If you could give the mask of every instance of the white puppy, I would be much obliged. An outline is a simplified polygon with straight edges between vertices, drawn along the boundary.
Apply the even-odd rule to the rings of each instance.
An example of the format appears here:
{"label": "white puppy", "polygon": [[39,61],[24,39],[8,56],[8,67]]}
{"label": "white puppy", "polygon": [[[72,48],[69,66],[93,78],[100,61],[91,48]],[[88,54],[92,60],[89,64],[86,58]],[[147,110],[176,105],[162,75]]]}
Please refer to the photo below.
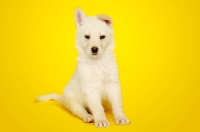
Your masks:
{"label": "white puppy", "polygon": [[111,106],[114,117],[116,124],[129,124],[129,121],[126,117],[123,111],[122,106],[120,83],[118,77],[118,70],[113,52],[114,46],[113,34],[112,25],[112,21],[110,17],[102,15],[98,15],[93,17],[88,17],[77,7],[75,14],[75,20],[77,28],[76,41],[76,47],[79,53],[77,69],[74,75],[65,89],[63,95],[52,94],[36,97],[40,101],[44,101],[52,99],[57,101],[63,104],[66,108],[85,122],[95,122],[96,127],[106,127],[110,125],[106,118],[104,111]]}

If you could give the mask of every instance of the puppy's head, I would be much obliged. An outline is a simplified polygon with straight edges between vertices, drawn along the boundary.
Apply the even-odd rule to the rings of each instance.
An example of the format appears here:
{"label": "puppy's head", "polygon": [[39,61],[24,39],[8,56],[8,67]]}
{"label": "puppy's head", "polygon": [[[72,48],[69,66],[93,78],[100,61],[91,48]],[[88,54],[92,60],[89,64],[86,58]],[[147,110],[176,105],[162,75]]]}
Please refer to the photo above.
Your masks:
{"label": "puppy's head", "polygon": [[92,17],[87,17],[83,12],[81,9],[77,8],[75,14],[75,20],[77,28],[76,41],[76,47],[79,53],[80,54],[85,55],[89,57],[93,57],[93,58],[101,56],[104,52],[112,52],[114,45],[113,38],[112,21],[110,17],[103,15],[99,15]]}

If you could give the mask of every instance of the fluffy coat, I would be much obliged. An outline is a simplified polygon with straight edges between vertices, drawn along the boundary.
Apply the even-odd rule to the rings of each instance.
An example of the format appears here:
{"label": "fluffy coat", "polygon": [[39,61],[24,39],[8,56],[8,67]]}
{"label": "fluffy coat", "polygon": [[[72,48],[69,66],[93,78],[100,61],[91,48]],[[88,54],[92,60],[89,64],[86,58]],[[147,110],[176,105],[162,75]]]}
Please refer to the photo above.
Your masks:
{"label": "fluffy coat", "polygon": [[122,106],[120,84],[118,76],[118,70],[113,51],[115,43],[114,44],[112,25],[112,21],[110,17],[103,15],[99,15],[91,17],[86,16],[81,9],[77,8],[75,14],[75,20],[77,28],[76,41],[76,47],[79,54],[77,67],[75,72],[73,76],[66,87],[65,87],[63,95],[51,94],[37,97],[37,100],[44,101],[52,99],[57,101],[61,103],[72,113],[81,119],[85,122],[95,122],[95,126],[100,127],[106,127],[110,125],[106,118],[104,111],[111,106],[114,117],[116,124],[129,124],[129,121],[126,117],[123,111]]}

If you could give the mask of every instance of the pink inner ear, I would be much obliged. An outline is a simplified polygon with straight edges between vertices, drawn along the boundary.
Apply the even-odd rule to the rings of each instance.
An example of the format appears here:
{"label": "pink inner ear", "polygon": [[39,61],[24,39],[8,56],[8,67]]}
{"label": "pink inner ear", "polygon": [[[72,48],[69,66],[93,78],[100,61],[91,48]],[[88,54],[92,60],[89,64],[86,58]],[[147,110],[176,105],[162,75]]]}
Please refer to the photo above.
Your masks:
{"label": "pink inner ear", "polygon": [[108,26],[109,25],[110,25],[111,22],[108,20],[104,20]]}
{"label": "pink inner ear", "polygon": [[82,20],[80,11],[77,15],[77,21],[81,26]]}

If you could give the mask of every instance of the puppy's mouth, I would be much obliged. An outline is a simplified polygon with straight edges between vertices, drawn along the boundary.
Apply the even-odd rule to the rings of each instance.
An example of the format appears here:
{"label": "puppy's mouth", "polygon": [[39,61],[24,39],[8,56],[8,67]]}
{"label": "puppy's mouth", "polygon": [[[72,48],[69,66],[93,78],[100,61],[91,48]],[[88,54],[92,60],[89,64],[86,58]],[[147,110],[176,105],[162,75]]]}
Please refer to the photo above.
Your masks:
{"label": "puppy's mouth", "polygon": [[99,55],[96,53],[92,53],[92,55],[97,56],[95,55]]}
{"label": "puppy's mouth", "polygon": [[97,53],[91,53],[90,57],[91,56],[92,58],[96,58],[100,55]]}

